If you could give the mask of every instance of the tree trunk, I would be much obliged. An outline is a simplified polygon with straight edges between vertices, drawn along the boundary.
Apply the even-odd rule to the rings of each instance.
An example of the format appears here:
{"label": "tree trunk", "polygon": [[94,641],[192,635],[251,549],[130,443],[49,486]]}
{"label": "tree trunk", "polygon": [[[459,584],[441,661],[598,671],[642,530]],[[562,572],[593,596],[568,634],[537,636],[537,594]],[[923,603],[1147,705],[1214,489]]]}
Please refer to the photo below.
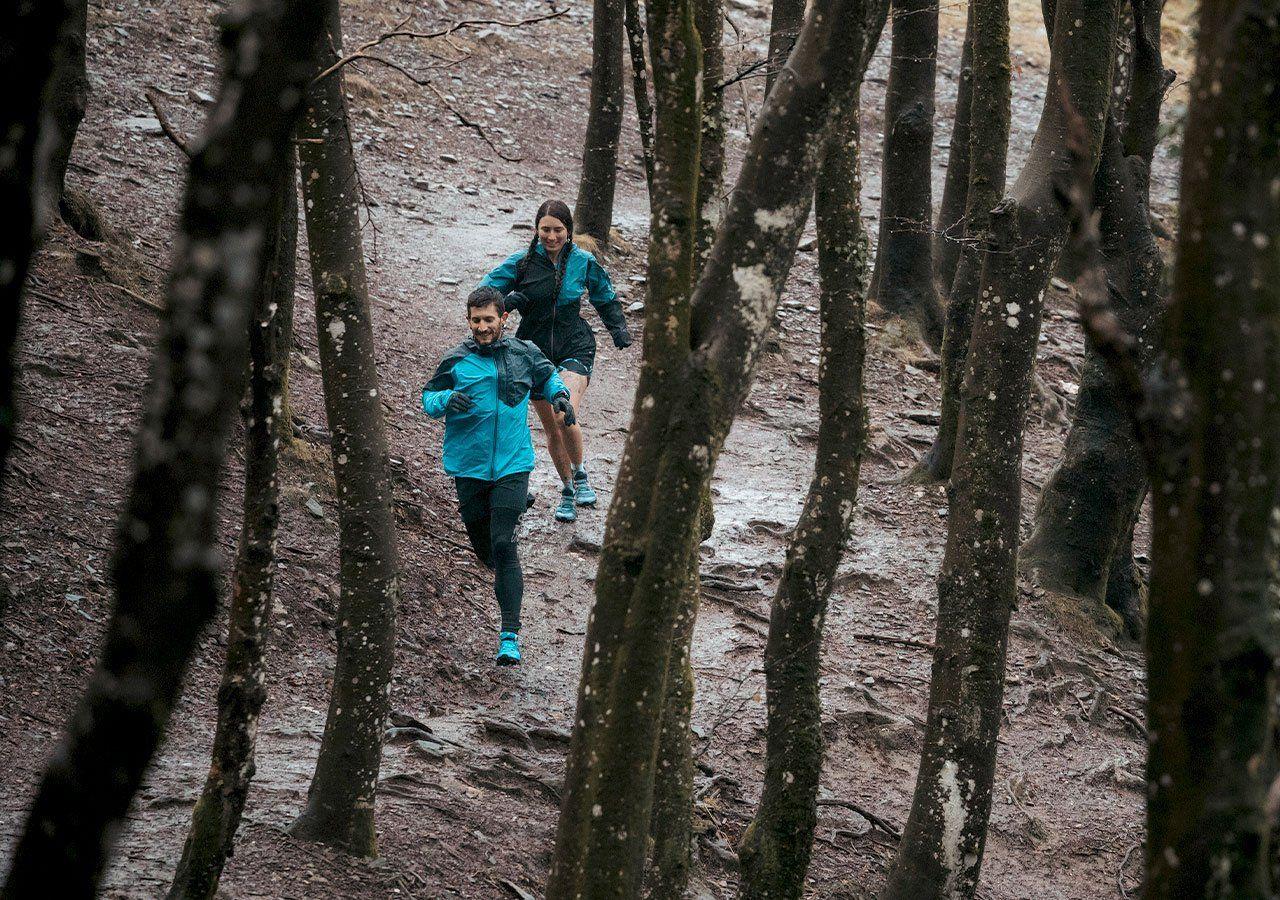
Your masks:
{"label": "tree trunk", "polygon": [[872,293],[886,312],[917,320],[924,338],[931,347],[940,348],[943,335],[942,312],[933,280],[931,163],[938,22],[938,0],[894,0],[893,9],[892,55],[885,105],[885,127],[880,228]]}
{"label": "tree trunk", "polygon": [[863,399],[864,326],[870,250],[861,225],[860,202],[858,103],[856,95],[839,124],[827,138],[815,197],[821,283],[821,357],[819,369],[819,428],[814,473],[802,513],[789,541],[784,567],[773,603],[765,659],[767,702],[767,751],[763,792],[758,811],[745,833],[739,851],[741,870],[740,896],[747,898],[799,898],[803,891],[817,818],[816,801],[822,766],[821,704],[819,695],[820,651],[828,601],[841,555],[851,533],[861,457],[865,445],[866,411]]}
{"label": "tree trunk", "polygon": [[262,249],[272,224],[271,194],[280,177],[312,59],[317,24],[301,1],[239,6],[224,31],[223,89],[189,169],[186,195],[151,381],[135,452],[135,472],[111,570],[118,595],[101,660],[46,771],[3,890],[3,898],[92,897],[107,857],[110,837],[123,818],[164,731],[199,631],[215,612],[220,564],[216,537],[219,482],[230,419],[245,384],[247,323],[266,266]]}
{"label": "tree trunk", "polygon": [[[629,436],[609,514],[597,580],[597,600],[588,624],[583,673],[548,898],[635,896],[649,823],[660,716],[676,618],[696,546],[699,499],[738,407],[745,397],[810,204],[820,143],[811,138],[840,113],[843,93],[833,100],[832,86],[851,84],[859,49],[839,24],[862,5],[856,0],[815,0],[800,38],[765,105],[717,239],[694,293],[687,343],[655,364],[650,361],[650,347],[680,346],[679,319],[656,303],[647,310],[646,353]],[[685,39],[653,37],[669,58],[684,58],[676,50],[696,40],[690,23]]]}
{"label": "tree trunk", "polygon": [[279,449],[290,447],[294,440],[290,379],[295,303],[298,224],[298,199],[297,158],[296,152],[291,152],[288,164],[290,187],[284,194],[275,246],[275,253],[268,270],[266,288],[275,305],[274,318],[280,334],[278,355],[275,362],[279,373],[279,410],[273,413],[272,427]]}
{"label": "tree trunk", "polygon": [[[1036,511],[1034,532],[1023,547],[1024,568],[1035,570],[1040,583],[1051,590],[1097,604],[1104,602],[1119,615],[1128,634],[1135,639],[1141,635],[1142,619],[1133,578],[1109,578],[1113,565],[1132,573],[1132,531],[1147,482],[1146,467],[1124,407],[1101,355],[1089,344],[1075,414],[1060,462],[1044,486]],[[1114,116],[1109,120],[1093,191],[1100,215],[1102,247],[1113,308],[1126,331],[1138,339],[1142,366],[1154,358],[1154,333],[1163,298],[1164,266],[1150,226],[1147,197],[1150,156],[1125,156],[1121,133]],[[1132,85],[1156,85],[1154,90],[1145,87],[1122,106],[1127,123],[1125,131],[1139,152],[1152,152],[1155,146],[1135,124],[1144,122],[1153,135],[1166,82],[1158,45],[1135,54]],[[1134,47],[1143,48],[1142,28],[1159,28],[1160,2],[1136,3]]]}
{"label": "tree trunk", "polygon": [[608,247],[616,183],[618,145],[620,140],[625,97],[623,77],[623,29],[624,9],[622,0],[594,0],[591,86],[587,126],[584,141],[582,173],[575,209],[576,232],[592,236],[601,247]]}
{"label": "tree trunk", "polygon": [[77,132],[85,112],[90,91],[86,65],[87,0],[61,0],[66,4],[67,15],[59,32],[53,63],[54,69],[45,95],[47,156],[42,181],[42,202],[50,219],[60,214],[65,187],[66,172]]}
{"label": "tree trunk", "polygon": [[765,74],[766,78],[765,97],[770,93],[781,69],[785,64],[796,43],[804,21],[806,6],[805,0],[775,0],[772,4],[769,46]]}
{"label": "tree trunk", "polygon": [[976,895],[990,809],[1002,700],[1009,617],[1016,600],[1017,544],[1019,531],[1022,435],[1041,319],[1043,292],[1066,235],[1068,221],[1056,198],[1055,184],[1072,171],[1067,129],[1073,128],[1086,173],[1096,168],[1108,102],[1118,0],[1058,0],[1045,107],[1025,165],[1007,198],[991,213],[992,252],[986,256],[967,363],[950,496],[947,543],[938,584],[937,630],[924,746],[912,806],[883,897],[890,899],[970,898]]}
{"label": "tree trunk", "polygon": [[624,0],[625,22],[631,64],[633,95],[641,143],[647,188],[651,193],[654,179],[653,126],[653,109],[648,86],[648,69],[646,60],[644,42],[645,28],[638,0]]}
{"label": "tree trunk", "polygon": [[1173,294],[1152,407],[1165,413],[1153,479],[1153,540],[1148,659],[1147,898],[1216,897],[1269,897],[1267,795],[1273,773],[1271,740],[1275,724],[1277,637],[1274,556],[1280,481],[1280,331],[1280,191],[1280,109],[1275,93],[1280,73],[1280,4],[1273,0],[1233,3],[1211,0],[1201,6],[1197,60],[1185,140]]}
{"label": "tree trunk", "polygon": [[[300,134],[299,151],[325,399],[338,503],[341,596],[337,616],[337,654],[330,705],[306,808],[290,829],[295,836],[336,846],[356,855],[376,856],[374,806],[394,649],[394,617],[399,588],[391,487],[386,461],[386,443],[356,195],[356,172],[340,70],[313,85]],[[324,0],[323,15],[329,37],[321,51],[320,72],[332,65],[342,45],[338,0]]]}
{"label": "tree trunk", "polygon": [[213,900],[226,859],[230,855],[255,768],[254,755],[259,715],[266,699],[265,653],[271,614],[276,533],[279,518],[275,426],[283,386],[280,360],[288,351],[288,335],[284,332],[274,291],[280,266],[290,210],[296,219],[296,174],[290,147],[287,166],[274,190],[270,215],[276,226],[269,229],[263,251],[268,262],[262,289],[258,292],[249,326],[249,398],[242,406],[246,438],[243,518],[235,562],[226,655],[218,697],[218,716],[210,768],[168,896],[169,900]]}
{"label": "tree trunk", "polygon": [[926,483],[945,481],[950,477],[962,397],[961,391],[973,321],[973,312],[981,285],[982,268],[989,255],[990,214],[1004,193],[1011,110],[1011,85],[1008,8],[1007,0],[976,0],[970,6],[970,25],[966,34],[973,44],[971,62],[973,66],[970,121],[984,123],[982,128],[969,130],[970,148],[963,245],[951,289],[941,353],[941,376],[942,392],[939,430],[932,445],[908,477],[909,482]]}
{"label": "tree trunk", "polygon": [[52,57],[70,11],[69,0],[66,5],[55,2],[7,4],[0,13],[0,75],[9,86],[8,101],[0,105],[0,155],[8,162],[0,168],[0,208],[4,209],[7,222],[0,251],[0,345],[0,480],[5,474],[17,418],[14,396],[13,348],[19,326],[22,294],[31,256],[43,229],[39,195],[42,164],[42,101],[47,85],[53,81]]}
{"label": "tree trunk", "polygon": [[724,93],[721,84],[724,78],[723,30],[725,13],[723,0],[695,0],[695,22],[700,39],[703,65],[702,84],[702,107],[699,178],[697,192],[698,211],[697,252],[696,270],[700,270],[710,252],[717,228],[723,216],[725,203],[723,192],[725,157]]}
{"label": "tree trunk", "polygon": [[[684,897],[692,865],[692,820],[695,768],[690,739],[690,723],[695,687],[691,659],[692,640],[700,599],[698,556],[694,553],[685,594],[681,599],[673,634],[673,647],[669,665],[659,738],[650,831],[653,842],[652,864],[647,884],[647,895],[655,900]],[[700,509],[699,542],[709,539],[715,526],[710,485],[704,491]]]}
{"label": "tree trunk", "polygon": [[974,37],[974,8],[972,2],[968,9],[957,87],[957,95],[946,175],[935,230],[933,252],[934,278],[936,288],[941,296],[949,297],[967,228],[965,214],[970,176],[971,119],[973,88],[972,53]]}

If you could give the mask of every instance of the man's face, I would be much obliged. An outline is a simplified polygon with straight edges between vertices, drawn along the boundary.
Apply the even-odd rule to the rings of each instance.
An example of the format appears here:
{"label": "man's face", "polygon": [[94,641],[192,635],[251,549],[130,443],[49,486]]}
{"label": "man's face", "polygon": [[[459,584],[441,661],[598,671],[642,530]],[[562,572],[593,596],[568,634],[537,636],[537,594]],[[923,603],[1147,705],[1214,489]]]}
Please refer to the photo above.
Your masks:
{"label": "man's face", "polygon": [[474,340],[479,344],[483,345],[492,343],[501,337],[508,313],[499,314],[496,306],[491,304],[486,306],[469,308],[467,319]]}

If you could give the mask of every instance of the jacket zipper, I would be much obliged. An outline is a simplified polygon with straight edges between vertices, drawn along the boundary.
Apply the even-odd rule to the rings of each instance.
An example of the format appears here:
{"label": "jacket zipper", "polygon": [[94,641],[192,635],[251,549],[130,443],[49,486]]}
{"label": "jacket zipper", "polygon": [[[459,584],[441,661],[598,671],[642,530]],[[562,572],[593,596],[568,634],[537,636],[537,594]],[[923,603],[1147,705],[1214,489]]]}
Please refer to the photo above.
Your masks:
{"label": "jacket zipper", "polygon": [[[496,458],[499,430],[499,413],[501,402],[500,396],[501,390],[500,367],[495,353],[493,360],[495,368],[495,400],[493,434],[491,449],[490,481],[496,481]],[[501,352],[501,348],[496,348]]]}

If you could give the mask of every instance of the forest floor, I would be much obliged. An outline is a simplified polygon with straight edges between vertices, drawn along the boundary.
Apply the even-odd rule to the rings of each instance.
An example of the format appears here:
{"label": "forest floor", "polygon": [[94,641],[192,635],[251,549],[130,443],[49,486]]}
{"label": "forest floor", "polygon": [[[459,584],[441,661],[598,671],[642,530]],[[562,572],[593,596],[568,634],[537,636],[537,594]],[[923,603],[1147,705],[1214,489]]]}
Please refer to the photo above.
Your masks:
{"label": "forest floor", "polygon": [[[528,241],[534,208],[547,195],[573,201],[588,91],[590,4],[576,3],[567,16],[528,27],[470,29],[445,42],[387,51],[416,71],[433,64],[438,96],[381,67],[347,79],[369,223],[365,234],[393,468],[403,581],[392,704],[398,723],[416,719],[440,740],[386,744],[378,806],[380,858],[363,862],[290,838],[284,831],[302,806],[324,722],[333,659],[337,561],[335,513],[307,267],[300,264],[292,404],[303,436],[285,458],[275,620],[256,776],[237,847],[222,882],[225,897],[538,897],[546,878],[603,520],[627,427],[640,347],[616,352],[605,336],[583,414],[591,469],[603,501],[570,526],[551,521],[556,484],[545,454],[531,482],[540,502],[523,518],[525,665],[511,670],[492,666],[497,619],[488,573],[471,558],[439,460],[441,427],[420,412],[419,391],[441,353],[464,336],[463,297],[489,266]],[[153,84],[178,129],[194,134],[211,98],[218,3],[105,0],[92,4],[89,55],[94,90],[70,178],[95,201],[115,236],[90,242],[60,226],[36,259],[18,348],[22,425],[1,503],[0,579],[11,597],[0,622],[0,866],[11,851],[42,768],[91,670],[111,605],[109,554],[124,493],[183,177],[182,160],[158,130],[142,91]],[[877,312],[870,321],[867,384],[872,426],[855,530],[831,600],[821,680],[828,748],[809,894],[827,899],[873,896],[894,853],[895,837],[848,805],[900,827],[910,804],[926,708],[937,572],[947,529],[945,492],[899,482],[931,437],[939,390],[925,351],[910,332]],[[994,899],[1129,896],[1141,863],[1144,671],[1140,652],[1101,614],[1024,582],[1011,630],[1005,712],[981,895]],[[706,590],[695,635],[698,897],[731,897],[736,881],[732,851],[757,801],[765,746],[762,659],[769,602],[810,475],[816,425],[816,255],[801,251],[782,302],[779,327],[715,474],[716,530],[701,552]],[[157,897],[167,887],[207,766],[226,613],[201,641],[168,736],[120,834],[106,880],[110,897]],[[1083,346],[1068,292],[1050,289],[1040,353],[1041,394],[1028,425],[1023,524],[1063,444]],[[1018,171],[1040,113],[1048,56],[1037,3],[1014,2],[1015,100],[1010,176]],[[627,305],[642,299],[647,206],[630,113],[615,220],[635,251],[606,260]],[[940,197],[965,10],[943,12],[935,186]],[[865,210],[875,220],[887,35],[864,92]],[[419,27],[472,18],[522,19],[548,12],[542,0],[444,0],[415,15]],[[731,0],[730,69],[765,52],[767,2]],[[355,0],[347,4],[347,46],[387,31],[414,6]],[[760,82],[744,80],[727,97],[734,160],[760,103]],[[228,468],[220,539],[230,560],[238,527],[242,456],[236,439]],[[1157,210],[1170,215],[1177,165],[1161,149],[1153,182]],[[507,162],[442,104],[480,123]]]}

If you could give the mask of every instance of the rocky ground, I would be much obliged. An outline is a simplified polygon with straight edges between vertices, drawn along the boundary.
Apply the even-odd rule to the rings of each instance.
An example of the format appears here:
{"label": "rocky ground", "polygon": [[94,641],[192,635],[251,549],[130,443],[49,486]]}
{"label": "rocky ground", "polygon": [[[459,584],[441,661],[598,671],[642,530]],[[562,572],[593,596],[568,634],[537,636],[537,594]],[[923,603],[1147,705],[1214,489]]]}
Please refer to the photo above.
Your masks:
{"label": "rocky ground", "polygon": [[[387,54],[434,81],[424,90],[385,66],[356,69],[347,81],[368,220],[365,235],[390,439],[404,583],[392,700],[398,730],[385,749],[378,813],[381,857],[358,861],[289,838],[284,830],[301,807],[320,739],[332,665],[337,560],[335,512],[306,266],[300,267],[292,400],[301,438],[286,459],[270,681],[253,793],[222,887],[226,897],[538,897],[547,874],[586,619],[610,486],[626,431],[639,350],[615,351],[599,326],[599,361],[583,417],[602,506],[568,527],[551,521],[555,477],[544,461],[532,479],[540,502],[523,520],[526,665],[496,670],[491,662],[497,618],[488,575],[470,556],[439,461],[440,426],[420,413],[417,394],[439,355],[463,334],[462,298],[487,268],[529,239],[532,214],[543,197],[574,198],[588,87],[590,5],[577,4],[563,18],[515,29],[486,24],[428,44],[394,45]],[[213,92],[216,2],[105,0],[92,4],[89,55],[95,89],[69,179],[95,202],[112,233],[96,242],[59,227],[36,261],[18,347],[23,423],[0,505],[0,576],[11,598],[0,622],[0,858],[10,853],[45,758],[91,669],[110,609],[109,558],[130,461],[182,179],[183,160],[158,132],[143,93],[151,85],[179,130],[195,133]],[[928,353],[898,322],[872,316],[867,378],[872,426],[856,531],[839,574],[824,649],[823,690],[829,751],[809,893],[815,897],[870,897],[880,884],[910,802],[927,694],[937,573],[947,525],[943,490],[902,485],[899,479],[930,440],[939,391]],[[983,880],[986,898],[1125,897],[1136,885],[1141,853],[1143,664],[1137,648],[1114,638],[1099,615],[1025,583],[1013,622],[1000,760]],[[736,882],[733,850],[757,800],[763,759],[762,659],[768,604],[809,477],[816,424],[817,278],[814,254],[801,252],[784,298],[776,335],[716,472],[716,531],[702,549],[705,593],[695,639],[699,897],[731,897]],[[207,764],[223,641],[220,622],[202,641],[168,737],[122,832],[107,879],[109,897],[155,897],[166,889]],[[1069,295],[1051,289],[1040,354],[1042,392],[1029,425],[1023,499],[1027,515],[1064,439],[1083,348]],[[410,13],[423,30],[463,19],[521,20],[548,12],[538,0],[470,0],[424,6],[356,0],[347,6],[348,46],[384,33]],[[1015,130],[1010,171],[1016,173],[1038,119],[1048,59],[1037,4],[1015,3]],[[642,299],[647,208],[633,121],[628,121],[615,222],[633,249],[606,261],[628,304]],[[944,9],[934,197],[941,192],[964,9]],[[876,211],[887,42],[872,65],[863,114],[867,217]],[[758,58],[767,42],[768,4],[731,0],[730,67]],[[745,79],[727,97],[735,155],[760,104],[760,83]],[[221,534],[229,559],[236,533],[242,456],[232,451]],[[1162,149],[1154,181],[1158,208],[1168,215],[1177,169]]]}

